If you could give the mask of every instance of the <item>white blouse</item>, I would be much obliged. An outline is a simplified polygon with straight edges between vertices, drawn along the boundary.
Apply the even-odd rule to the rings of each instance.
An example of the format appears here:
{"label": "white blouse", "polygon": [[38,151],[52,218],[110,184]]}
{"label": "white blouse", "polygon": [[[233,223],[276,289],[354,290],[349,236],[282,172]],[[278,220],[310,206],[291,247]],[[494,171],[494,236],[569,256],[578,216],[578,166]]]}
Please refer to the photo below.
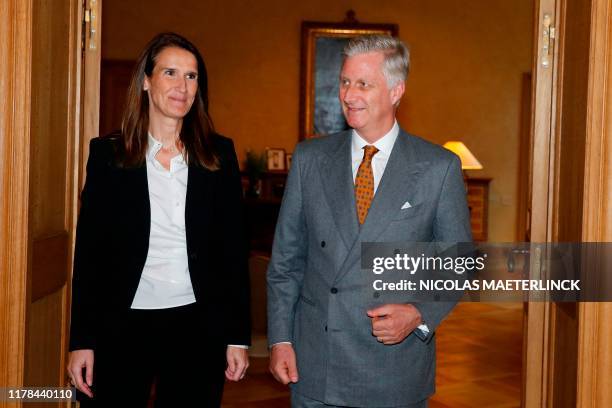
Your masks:
{"label": "white blouse", "polygon": [[171,159],[169,171],[154,158],[163,145],[149,134],[146,162],[148,185],[151,213],[151,224],[148,254],[138,287],[131,308],[135,309],[161,309],[182,306],[196,302],[189,273],[186,239],[185,220],[185,209],[188,174],[188,167],[184,157],[180,154]]}

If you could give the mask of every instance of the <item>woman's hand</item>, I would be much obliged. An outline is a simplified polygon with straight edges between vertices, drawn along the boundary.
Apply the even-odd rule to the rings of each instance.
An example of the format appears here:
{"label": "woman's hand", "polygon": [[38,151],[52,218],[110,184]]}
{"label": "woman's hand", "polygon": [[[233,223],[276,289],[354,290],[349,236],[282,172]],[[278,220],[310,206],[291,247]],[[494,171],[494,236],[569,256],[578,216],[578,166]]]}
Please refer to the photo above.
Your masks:
{"label": "woman's hand", "polygon": [[228,346],[226,351],[227,363],[227,368],[225,372],[225,375],[228,380],[235,381],[240,381],[245,375],[247,369],[249,365],[248,353],[247,349],[232,346]]}
{"label": "woman's hand", "polygon": [[[71,352],[67,369],[70,382],[79,390],[91,398],[93,398],[93,393],[90,388],[93,383],[94,350],[90,349],[82,349],[80,350],[75,350]],[[82,370],[84,367],[86,370],[85,379],[83,379]]]}

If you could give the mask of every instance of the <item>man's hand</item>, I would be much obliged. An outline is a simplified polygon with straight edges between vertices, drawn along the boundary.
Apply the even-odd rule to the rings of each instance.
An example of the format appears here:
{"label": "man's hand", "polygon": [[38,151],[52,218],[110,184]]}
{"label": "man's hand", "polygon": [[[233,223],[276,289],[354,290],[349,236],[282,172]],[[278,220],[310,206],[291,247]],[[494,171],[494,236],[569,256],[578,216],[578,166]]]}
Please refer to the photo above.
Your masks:
{"label": "man's hand", "polygon": [[239,381],[244,378],[246,371],[249,366],[248,352],[247,349],[236,347],[228,346],[226,352],[227,364],[227,368],[225,372],[225,375],[228,380],[235,381]]}
{"label": "man's hand", "polygon": [[401,342],[415,329],[422,323],[421,315],[417,308],[410,304],[387,304],[367,311],[367,315],[371,318],[372,324],[372,334],[376,337],[378,341],[386,345],[396,344]]}
{"label": "man's hand", "polygon": [[[90,388],[93,383],[93,375],[94,353],[93,349],[82,349],[80,350],[75,350],[71,352],[67,369],[71,384],[75,386],[79,390],[91,398],[93,398],[93,393]],[[85,379],[83,379],[82,370],[84,367],[86,371]]]}
{"label": "man's hand", "polygon": [[295,383],[299,380],[295,352],[291,344],[284,344],[282,343],[274,345],[271,349],[270,363],[269,370],[277,381],[285,385],[290,383]]}

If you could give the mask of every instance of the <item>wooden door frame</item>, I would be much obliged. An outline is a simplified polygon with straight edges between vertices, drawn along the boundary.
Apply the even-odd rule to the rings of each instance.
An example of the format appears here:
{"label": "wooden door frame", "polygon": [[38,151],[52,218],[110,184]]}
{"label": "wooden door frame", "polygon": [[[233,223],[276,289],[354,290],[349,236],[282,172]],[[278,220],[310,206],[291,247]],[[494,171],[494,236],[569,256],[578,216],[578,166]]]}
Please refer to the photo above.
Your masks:
{"label": "wooden door frame", "polygon": [[[95,37],[91,38],[87,32],[85,36],[85,49],[83,53],[83,70],[85,74],[81,76],[83,80],[82,85],[83,92],[80,96],[82,111],[82,132],[80,140],[78,162],[80,167],[77,175],[78,181],[78,189],[77,193],[81,191],[85,181],[86,169],[86,165],[89,154],[89,143],[91,139],[99,136],[100,98],[101,60],[102,10],[102,0],[89,1],[88,7],[92,9],[95,16]],[[78,212],[78,202],[75,201],[75,222]],[[86,31],[90,29],[91,21],[86,26]]]}
{"label": "wooden door frame", "polygon": [[[81,188],[80,182],[82,146],[82,138],[84,125],[83,112],[83,96],[85,92],[83,81],[84,64],[83,59],[86,52],[82,49],[88,44],[82,44],[83,38],[83,30],[84,12],[82,0],[70,0],[70,54],[71,58],[69,70],[70,97],[69,106],[70,124],[67,156],[71,164],[67,176],[69,180],[66,193],[66,206],[72,207],[67,212],[66,226],[69,233],[69,263],[73,258],[74,246],[78,208],[78,199]],[[63,289],[62,298],[63,303],[62,320],[63,324],[61,342],[63,346],[60,358],[60,377],[65,376],[68,357],[68,351],[70,320],[70,306],[72,273],[71,269]],[[71,403],[66,403],[67,407]]]}
{"label": "wooden door frame", "polygon": [[[555,22],[554,18],[560,14],[555,0],[538,0],[534,6],[534,24],[532,94],[532,115],[531,124],[533,145],[532,150],[531,221],[530,234],[532,242],[545,242],[551,239],[551,222],[538,222],[550,219],[552,201],[550,192],[553,188],[554,162],[551,158],[551,154],[554,150],[554,138],[556,110],[556,89],[554,85],[557,81],[557,66],[559,58],[558,47],[553,47],[550,67],[542,67],[541,59],[540,39],[543,35],[543,25],[544,13],[553,16],[553,26]],[[550,304],[542,302],[525,303],[524,329],[522,407],[544,407],[547,395],[548,373],[547,367],[550,317]],[[531,271],[535,270],[534,257],[531,257]]]}
{"label": "wooden door frame", "polygon": [[[589,72],[585,161],[585,180],[582,235],[585,242],[612,242],[612,65],[612,6],[608,0],[593,0],[591,12],[590,59]],[[612,405],[612,303],[580,303],[579,309],[577,405],[581,407],[592,408]]]}
{"label": "wooden door frame", "polygon": [[[29,180],[31,92],[30,88],[31,80],[32,6],[31,1],[15,0],[4,0],[0,5],[0,60],[4,62],[0,67],[0,97],[6,102],[0,109],[0,205],[0,317],[2,324],[0,331],[0,383],[4,386],[21,386],[23,382],[25,339],[25,321],[27,297]],[[0,408],[9,404],[0,402]]]}
{"label": "wooden door frame", "polygon": [[[587,117],[584,188],[583,227],[583,242],[612,242],[612,180],[610,176],[612,145],[612,72],[610,67],[612,56],[612,8],[607,0],[591,0],[590,57],[587,105]],[[555,173],[558,163],[556,144],[557,129],[555,129],[559,86],[557,67],[562,58],[556,45],[551,69],[542,68],[540,61],[539,39],[542,35],[543,12],[551,13],[557,21],[561,17],[560,2],[553,0],[540,0],[536,5],[534,39],[534,82],[532,127],[534,144],[533,149],[533,173],[532,220],[548,220],[544,222],[532,222],[531,231],[532,242],[546,242],[553,238],[552,217],[554,210]],[[577,399],[579,407],[612,406],[612,377],[609,372],[612,365],[612,303],[581,303],[579,307],[579,321]],[[523,407],[551,407],[550,355],[552,343],[551,332],[551,305],[547,303],[529,303],[525,322],[523,396]],[[550,81],[552,88],[545,85]]]}

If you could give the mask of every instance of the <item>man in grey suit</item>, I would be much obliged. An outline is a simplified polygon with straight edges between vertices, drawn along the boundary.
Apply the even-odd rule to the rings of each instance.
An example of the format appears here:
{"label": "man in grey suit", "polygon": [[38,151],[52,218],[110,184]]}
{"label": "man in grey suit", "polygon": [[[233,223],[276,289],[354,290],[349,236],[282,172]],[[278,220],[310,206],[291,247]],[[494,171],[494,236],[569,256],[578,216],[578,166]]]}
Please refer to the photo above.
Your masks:
{"label": "man in grey suit", "polygon": [[339,99],[351,130],[303,142],[296,147],[276,229],[272,256],[268,271],[268,338],[271,349],[270,370],[278,381],[291,385],[292,407],[426,407],[428,397],[434,393],[435,371],[435,329],[454,306],[454,302],[411,303],[407,301],[386,302],[360,268],[361,242],[471,242],[469,215],[459,159],[451,152],[401,130],[395,119],[395,113],[405,89],[409,54],[402,41],[386,36],[369,36],[352,39],[345,49],[340,81]]}

